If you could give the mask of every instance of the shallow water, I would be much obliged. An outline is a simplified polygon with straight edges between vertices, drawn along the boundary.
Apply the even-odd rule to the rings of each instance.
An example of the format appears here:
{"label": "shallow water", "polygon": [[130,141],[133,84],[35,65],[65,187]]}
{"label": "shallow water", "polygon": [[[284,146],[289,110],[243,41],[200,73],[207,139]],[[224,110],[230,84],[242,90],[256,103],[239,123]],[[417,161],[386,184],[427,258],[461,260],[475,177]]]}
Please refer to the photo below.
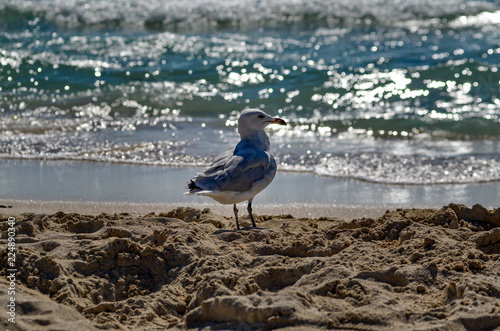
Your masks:
{"label": "shallow water", "polygon": [[[215,203],[208,197],[184,196],[186,180],[203,168],[156,166],[96,162],[68,161],[9,160],[0,160],[0,185],[3,189],[0,193],[0,205],[4,201],[13,200],[125,202],[173,204],[194,204]],[[439,208],[450,203],[459,203],[471,206],[478,203],[488,208],[496,208],[500,199],[500,182],[476,184],[408,185],[393,185],[374,183],[346,178],[320,177],[310,173],[290,172],[278,172],[275,179],[268,188],[254,198],[254,209],[258,212],[260,205],[319,205],[384,208],[390,209],[408,207]],[[288,210],[284,207],[278,210],[282,213]],[[227,206],[229,213],[232,208]]]}
{"label": "shallow water", "polygon": [[256,107],[286,119],[290,126],[270,129],[273,151],[279,159],[281,171],[300,171],[318,175],[390,184],[423,184],[492,183],[500,180],[500,72],[500,1],[351,1],[207,1],[190,1],[188,5],[172,1],[123,0],[119,1],[28,1],[0,0],[0,159],[83,160],[151,165],[204,166],[217,154],[234,146],[238,140],[235,123],[238,113],[246,107]]}

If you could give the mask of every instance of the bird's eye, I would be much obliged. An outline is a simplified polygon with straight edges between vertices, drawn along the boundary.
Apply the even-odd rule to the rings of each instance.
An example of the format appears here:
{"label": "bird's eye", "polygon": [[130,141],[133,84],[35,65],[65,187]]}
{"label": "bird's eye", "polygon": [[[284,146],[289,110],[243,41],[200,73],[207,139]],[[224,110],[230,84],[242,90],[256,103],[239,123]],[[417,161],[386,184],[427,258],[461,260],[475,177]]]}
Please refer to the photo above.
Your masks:
{"label": "bird's eye", "polygon": [[262,115],[258,115],[259,118],[263,119],[265,116],[261,114]]}

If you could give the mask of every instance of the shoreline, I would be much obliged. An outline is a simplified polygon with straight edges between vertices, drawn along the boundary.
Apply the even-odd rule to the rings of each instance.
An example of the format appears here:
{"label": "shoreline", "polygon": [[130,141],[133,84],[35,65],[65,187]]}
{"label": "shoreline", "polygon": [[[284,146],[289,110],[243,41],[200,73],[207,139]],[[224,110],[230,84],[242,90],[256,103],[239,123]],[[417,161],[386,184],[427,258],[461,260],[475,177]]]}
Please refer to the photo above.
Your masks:
{"label": "shoreline", "polygon": [[[198,169],[202,170],[207,168],[211,162],[201,163],[156,163],[138,162],[129,160],[121,161],[114,160],[112,161],[92,159],[64,158],[57,157],[55,158],[46,158],[40,157],[26,158],[11,156],[1,156],[0,161],[15,162],[15,161],[24,162],[55,163],[72,163],[105,164],[123,166],[156,167],[167,169]],[[321,178],[329,178],[345,180],[353,180],[369,184],[380,185],[399,186],[403,187],[408,186],[422,186],[471,185],[478,185],[492,183],[500,183],[500,179],[484,180],[475,182],[471,181],[453,182],[438,182],[422,183],[389,181],[385,182],[381,180],[374,180],[370,179],[346,176],[334,176],[317,172],[313,169],[302,169],[292,166],[280,166],[277,172],[296,174],[302,174],[308,176],[312,175]]]}
{"label": "shoreline", "polygon": [[[184,204],[176,203],[141,203],[119,202],[72,201],[1,200],[2,204],[12,206],[12,208],[0,208],[0,215],[20,215],[24,213],[47,214],[54,214],[60,211],[67,213],[73,213],[85,215],[98,215],[102,213],[114,214],[127,213],[135,216],[144,215],[150,213],[164,213],[180,207],[199,209],[203,210],[207,208],[215,214],[226,217],[234,217],[232,206],[213,203],[188,203]],[[306,218],[317,219],[323,217],[335,217],[345,220],[349,220],[357,218],[368,217],[374,218],[382,216],[388,208],[367,206],[358,206],[315,204],[305,204],[294,203],[290,204],[261,204],[254,206],[254,214],[258,216],[261,215],[285,215],[289,214],[297,218]],[[240,215],[246,216],[246,209],[242,207],[247,203],[238,204],[240,210]]]}
{"label": "shoreline", "polygon": [[[5,204],[9,200],[32,201],[47,201],[121,203],[152,204],[193,205],[216,204],[210,198],[184,195],[187,181],[204,168],[186,167],[174,167],[74,161],[0,160],[0,184],[3,188],[0,192],[0,204]],[[374,183],[355,179],[345,178],[322,177],[309,173],[278,171],[274,180],[269,186],[254,198],[254,207],[257,212],[261,206],[270,205],[287,206],[300,205],[300,209],[310,205],[319,206],[341,206],[381,210],[403,208],[440,208],[451,203],[463,204],[470,207],[475,204],[480,204],[487,208],[497,208],[500,200],[500,182],[464,184],[414,185],[397,185]]]}

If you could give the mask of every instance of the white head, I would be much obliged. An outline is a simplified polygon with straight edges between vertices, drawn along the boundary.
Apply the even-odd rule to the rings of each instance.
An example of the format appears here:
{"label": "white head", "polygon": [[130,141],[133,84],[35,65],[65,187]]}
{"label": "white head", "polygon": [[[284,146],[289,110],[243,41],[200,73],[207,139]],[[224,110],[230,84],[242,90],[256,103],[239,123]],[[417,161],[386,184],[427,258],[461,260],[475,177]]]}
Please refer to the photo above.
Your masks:
{"label": "white head", "polygon": [[274,118],[262,111],[257,109],[245,109],[240,115],[238,121],[238,131],[242,139],[253,135],[258,131],[262,130],[270,124],[288,125],[283,119],[279,118]]}

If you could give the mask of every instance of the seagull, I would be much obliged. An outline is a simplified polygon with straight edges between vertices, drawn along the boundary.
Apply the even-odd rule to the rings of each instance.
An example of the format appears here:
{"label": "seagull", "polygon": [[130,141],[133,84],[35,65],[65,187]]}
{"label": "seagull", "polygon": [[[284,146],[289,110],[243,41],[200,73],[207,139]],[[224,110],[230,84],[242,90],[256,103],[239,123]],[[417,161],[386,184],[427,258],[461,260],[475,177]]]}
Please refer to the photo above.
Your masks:
{"label": "seagull", "polygon": [[246,200],[248,201],[247,209],[254,228],[256,224],[252,212],[252,201],[255,196],[269,185],[275,176],[277,168],[276,161],[270,150],[270,140],[264,129],[271,124],[288,125],[283,119],[271,116],[258,109],[246,109],[240,115],[238,121],[238,132],[241,138],[235,148],[219,154],[212,163],[203,173],[199,173],[187,183],[187,195],[194,194],[209,197],[222,204],[232,204],[238,230],[240,229],[238,218],[238,210],[236,204]]}

